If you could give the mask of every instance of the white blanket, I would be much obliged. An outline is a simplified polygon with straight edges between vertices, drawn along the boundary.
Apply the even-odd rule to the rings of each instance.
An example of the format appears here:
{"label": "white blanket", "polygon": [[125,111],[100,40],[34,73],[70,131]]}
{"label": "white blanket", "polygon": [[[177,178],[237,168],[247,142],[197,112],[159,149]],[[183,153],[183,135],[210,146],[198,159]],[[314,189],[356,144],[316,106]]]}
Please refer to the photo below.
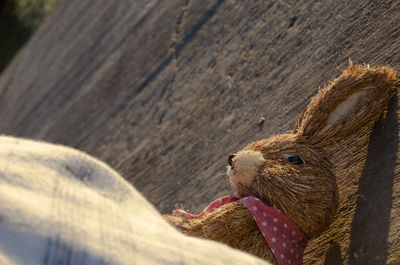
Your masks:
{"label": "white blanket", "polygon": [[268,264],[259,259],[218,243],[184,236],[166,223],[155,209],[130,185],[120,176],[105,164],[79,151],[61,146],[4,136],[0,136],[0,265],[16,264],[43,265],[55,264],[59,265],[124,264]]}

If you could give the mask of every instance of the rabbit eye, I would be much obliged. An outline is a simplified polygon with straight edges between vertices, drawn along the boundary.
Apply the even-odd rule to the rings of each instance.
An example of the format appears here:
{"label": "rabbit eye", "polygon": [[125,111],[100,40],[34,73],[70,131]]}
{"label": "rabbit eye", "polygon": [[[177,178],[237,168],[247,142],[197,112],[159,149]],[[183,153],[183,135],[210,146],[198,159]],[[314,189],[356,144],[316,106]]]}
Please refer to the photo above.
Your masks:
{"label": "rabbit eye", "polygon": [[305,164],[305,162],[301,157],[297,156],[288,156],[286,157],[289,162],[296,165],[300,165]]}

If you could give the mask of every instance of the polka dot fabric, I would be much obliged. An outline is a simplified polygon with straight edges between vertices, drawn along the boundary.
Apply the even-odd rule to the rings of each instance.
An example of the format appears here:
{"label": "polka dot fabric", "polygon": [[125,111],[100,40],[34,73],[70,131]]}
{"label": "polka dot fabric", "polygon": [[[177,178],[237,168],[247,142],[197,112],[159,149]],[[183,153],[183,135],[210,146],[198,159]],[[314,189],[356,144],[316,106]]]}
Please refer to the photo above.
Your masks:
{"label": "polka dot fabric", "polygon": [[254,218],[259,228],[271,249],[275,257],[279,264],[302,264],[302,258],[307,242],[303,234],[294,222],[279,211],[273,207],[267,206],[264,202],[253,196],[249,196],[240,200],[247,208]]}
{"label": "polka dot fabric", "polygon": [[183,210],[176,210],[172,213],[176,215],[185,215],[188,219],[199,218],[206,214],[214,211],[218,208],[227,203],[238,201],[242,202],[247,208],[254,218],[259,228],[272,251],[278,263],[281,265],[285,264],[294,265],[302,264],[303,253],[307,243],[304,235],[294,222],[279,211],[273,207],[268,206],[262,201],[256,197],[251,196],[240,199],[233,196],[225,196],[213,202],[205,208],[203,212],[198,215],[193,215],[188,213]]}

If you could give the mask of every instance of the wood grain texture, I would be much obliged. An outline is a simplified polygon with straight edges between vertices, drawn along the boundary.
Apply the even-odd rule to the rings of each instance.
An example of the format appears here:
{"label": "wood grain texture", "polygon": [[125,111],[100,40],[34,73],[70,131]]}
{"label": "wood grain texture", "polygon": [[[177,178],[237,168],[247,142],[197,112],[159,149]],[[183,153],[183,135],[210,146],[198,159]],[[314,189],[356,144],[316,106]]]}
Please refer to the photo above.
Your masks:
{"label": "wood grain texture", "polygon": [[[164,214],[182,205],[190,212],[199,211],[215,198],[232,193],[225,171],[227,157],[250,142],[292,130],[297,118],[319,87],[347,67],[349,57],[356,63],[368,63],[372,65],[388,65],[398,71],[400,64],[400,3],[395,1],[373,1],[353,2],[331,1],[246,1],[220,0],[150,1],[63,0],[60,4],[0,77],[0,133],[46,140],[78,148],[107,162],[135,186]],[[309,245],[305,264],[400,264],[400,179],[398,153],[398,104],[396,99],[392,101],[386,118],[364,130],[364,136],[336,147],[335,173],[340,177],[341,206],[339,216],[328,231]]]}

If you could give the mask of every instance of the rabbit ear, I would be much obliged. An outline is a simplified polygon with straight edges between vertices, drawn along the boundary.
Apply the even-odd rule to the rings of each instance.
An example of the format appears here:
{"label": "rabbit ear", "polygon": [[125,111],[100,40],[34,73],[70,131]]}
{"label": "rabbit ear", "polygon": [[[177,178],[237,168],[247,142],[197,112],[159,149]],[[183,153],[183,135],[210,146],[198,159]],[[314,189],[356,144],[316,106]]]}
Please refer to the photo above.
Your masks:
{"label": "rabbit ear", "polygon": [[320,143],[324,145],[328,145],[341,140],[362,127],[382,113],[394,93],[397,82],[397,75],[391,68],[385,67],[370,68],[369,66],[351,65],[340,76],[332,81],[312,98],[310,103],[300,117],[293,132],[303,139],[307,139],[313,143]]}

